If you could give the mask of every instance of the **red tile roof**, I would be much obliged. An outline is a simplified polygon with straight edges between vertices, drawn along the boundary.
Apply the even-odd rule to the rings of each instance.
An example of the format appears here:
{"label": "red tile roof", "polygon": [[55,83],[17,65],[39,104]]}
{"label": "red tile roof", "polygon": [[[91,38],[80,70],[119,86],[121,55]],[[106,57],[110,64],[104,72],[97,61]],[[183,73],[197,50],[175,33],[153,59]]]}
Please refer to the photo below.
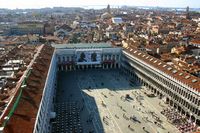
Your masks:
{"label": "red tile roof", "polygon": [[[45,60],[45,62],[41,68],[41,65],[37,62],[32,65],[32,69],[30,74],[27,80],[26,79],[26,84],[27,86],[23,89],[21,98],[17,107],[4,129],[4,133],[29,133],[33,132],[36,118],[39,107],[41,100],[43,92],[43,88],[45,84],[46,78],[48,71],[49,65],[51,61],[51,57],[53,53],[54,48],[45,45],[41,45],[42,48],[39,55],[38,56],[35,60],[35,61],[39,59],[41,61]],[[7,116],[15,101],[17,96],[18,96],[19,92],[17,92],[14,96],[12,103],[7,109],[1,120],[1,124],[3,123],[3,119],[6,115]],[[38,69],[39,67],[42,72],[42,75],[41,73]],[[49,56],[47,61],[46,59],[48,55]],[[15,90],[19,90],[19,86],[18,85],[18,89]]]}
{"label": "red tile roof", "polygon": [[133,47],[128,47],[123,50],[135,57],[141,60],[155,68],[163,72],[177,80],[190,87],[194,90],[200,92],[200,78],[199,78],[187,73],[180,70],[178,70],[162,61],[156,58],[140,51]]}
{"label": "red tile roof", "polygon": [[193,40],[189,43],[195,44],[199,44],[200,46],[200,40]]}

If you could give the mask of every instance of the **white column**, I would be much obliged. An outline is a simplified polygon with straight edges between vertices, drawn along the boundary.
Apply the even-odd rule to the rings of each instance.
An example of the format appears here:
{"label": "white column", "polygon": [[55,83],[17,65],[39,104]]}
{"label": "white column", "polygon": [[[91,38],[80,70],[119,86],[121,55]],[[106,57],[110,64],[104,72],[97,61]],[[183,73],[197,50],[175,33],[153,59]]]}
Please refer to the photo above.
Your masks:
{"label": "white column", "polygon": [[69,56],[69,61],[72,61],[72,56]]}
{"label": "white column", "polygon": [[72,70],[72,66],[70,64],[70,72]]}
{"label": "white column", "polygon": [[193,115],[189,114],[189,121],[191,121],[191,116]]}
{"label": "white column", "polygon": [[61,71],[63,71],[63,67],[65,66],[61,65]]}
{"label": "white column", "polygon": [[68,71],[68,67],[69,66],[65,65],[65,71]]}

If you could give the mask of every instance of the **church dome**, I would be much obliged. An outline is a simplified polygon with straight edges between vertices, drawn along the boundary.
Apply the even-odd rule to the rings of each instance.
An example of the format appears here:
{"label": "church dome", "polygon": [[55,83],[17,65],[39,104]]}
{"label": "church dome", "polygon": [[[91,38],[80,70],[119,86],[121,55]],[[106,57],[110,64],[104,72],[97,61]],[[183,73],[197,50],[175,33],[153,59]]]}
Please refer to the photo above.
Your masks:
{"label": "church dome", "polygon": [[106,19],[110,19],[112,17],[110,13],[106,12],[105,13],[101,15],[101,19],[104,19],[102,20]]}

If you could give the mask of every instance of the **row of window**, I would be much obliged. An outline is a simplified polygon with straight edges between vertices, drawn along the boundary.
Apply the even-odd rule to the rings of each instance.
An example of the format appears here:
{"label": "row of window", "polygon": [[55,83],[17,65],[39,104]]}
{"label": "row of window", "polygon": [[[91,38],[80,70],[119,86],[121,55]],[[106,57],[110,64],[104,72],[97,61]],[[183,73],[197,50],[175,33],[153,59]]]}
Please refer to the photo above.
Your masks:
{"label": "row of window", "polygon": [[49,78],[45,81],[47,81],[46,85],[44,89],[46,89],[43,91],[45,91],[43,96],[42,99],[41,103],[41,107],[38,111],[39,115],[38,116],[38,120],[36,124],[37,124],[36,127],[35,133],[47,133],[49,129],[48,126],[49,128],[49,117],[51,109],[51,105],[53,101],[51,100],[53,100],[51,96],[53,95],[54,91],[54,86],[56,79],[56,70],[57,64],[56,66],[55,56],[52,61],[53,64],[51,64],[51,69],[48,71],[50,72],[47,78]]}
{"label": "row of window", "polygon": [[[182,90],[184,89],[176,84],[174,84],[172,80],[164,78],[165,77],[160,78],[162,77],[158,76],[158,74],[155,74],[155,72],[150,71],[150,68],[146,68],[143,66],[139,64],[135,63],[133,64],[140,68],[142,68],[144,73],[145,73],[145,75],[149,74],[151,77],[152,78],[157,79],[157,81],[161,82],[162,86],[164,82],[165,86],[166,84],[165,88],[170,87],[171,90],[167,92],[171,97],[174,97],[175,96],[174,92],[178,93],[180,96],[181,97],[181,95],[182,95],[189,100],[190,100],[190,104],[191,102],[197,105],[196,106],[197,109],[200,104],[200,100],[198,98],[191,94],[191,92],[186,92],[189,90]],[[130,62],[132,61],[127,58],[125,59],[130,61],[128,62]],[[185,102],[186,102],[188,101],[184,99]],[[183,100],[182,98],[179,99],[182,99]]]}
{"label": "row of window", "polygon": [[[185,97],[187,99],[191,101],[191,102],[196,104],[197,106],[197,103],[199,107],[200,105],[200,101],[199,96],[197,96],[191,93],[194,93],[192,92],[191,91],[186,89],[187,88],[182,89],[184,88],[179,86],[181,85],[179,85],[170,79],[163,77],[162,77],[155,72],[152,72],[152,69],[150,72],[150,68],[147,68],[146,70],[145,66],[142,66],[143,69],[145,69],[146,73],[150,74],[152,77],[163,83],[167,86],[168,86],[174,91],[180,95]],[[141,67],[139,64],[138,67]]]}
{"label": "row of window", "polygon": [[[72,61],[75,60],[75,56],[58,56],[58,62]],[[119,60],[120,58],[120,56],[118,55],[102,55],[102,58],[104,58],[108,60]]]}
{"label": "row of window", "polygon": [[[132,77],[135,77],[135,79],[141,78],[139,82],[142,84],[142,82],[144,82],[149,83],[149,81],[151,85],[154,84],[152,85],[156,87],[154,88],[158,88],[160,89],[164,92],[169,96],[174,98],[174,102],[175,101],[179,104],[181,104],[191,111],[193,113],[197,115],[200,115],[200,110],[198,110],[198,108],[193,107],[191,104],[184,100],[180,97],[179,97],[172,92],[167,89],[166,88],[166,87],[161,86],[156,82],[153,80],[152,79],[153,76],[151,76],[151,78],[137,70],[136,69],[132,71],[130,66],[126,68],[128,69],[127,70]],[[125,63],[126,65],[127,67],[127,63]]]}

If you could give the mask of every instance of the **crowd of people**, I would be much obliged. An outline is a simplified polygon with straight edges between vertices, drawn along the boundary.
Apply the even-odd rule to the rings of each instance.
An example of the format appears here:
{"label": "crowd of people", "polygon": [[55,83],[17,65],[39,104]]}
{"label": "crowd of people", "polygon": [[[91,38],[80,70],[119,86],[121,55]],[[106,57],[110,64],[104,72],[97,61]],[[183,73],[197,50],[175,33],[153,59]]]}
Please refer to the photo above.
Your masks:
{"label": "crowd of people", "polygon": [[[154,126],[162,129],[165,130],[166,130],[163,125],[163,121],[160,118],[158,114],[150,109],[146,108],[146,107],[143,100],[144,100],[144,96],[140,93],[142,92],[133,91],[129,94],[126,94],[119,96],[121,102],[118,101],[117,103],[117,107],[123,112],[122,115],[117,114],[113,114],[116,119],[124,119],[128,121],[131,121],[140,123],[141,120],[137,118],[137,116],[132,115],[131,117],[129,114],[127,109],[126,111],[126,107],[123,104],[123,102],[129,102],[132,104],[133,110],[135,110],[144,115],[142,118],[143,121],[152,125],[156,125]],[[191,131],[195,131],[196,127],[193,123],[190,123],[187,119],[183,119],[181,115],[178,114],[172,110],[172,112],[170,112],[171,108],[170,110],[165,110],[161,112],[162,114],[166,116],[168,120],[174,122],[172,123],[177,125],[175,126],[183,133]],[[103,92],[99,93],[103,96],[102,97],[106,99],[110,97],[115,96],[115,92],[119,94],[117,91],[113,90],[112,90],[107,93]],[[107,124],[105,125],[110,125],[110,124],[112,117],[109,117],[105,115],[105,116],[102,117],[103,123]],[[135,131],[135,130],[132,125],[127,125],[127,128],[131,130],[131,131]],[[148,133],[148,127],[142,126],[144,127],[141,127],[144,132]],[[103,101],[101,101],[102,106],[106,108],[110,105],[108,105]],[[165,106],[160,103],[162,102],[159,102],[159,105],[164,108]],[[104,84],[105,83],[101,82],[101,86],[104,86]],[[132,95],[133,97],[130,96]]]}
{"label": "crowd of people", "polygon": [[168,120],[176,126],[181,132],[182,133],[192,132],[197,130],[197,126],[192,122],[186,118],[186,116],[181,115],[179,112],[172,108],[166,108],[164,109],[162,110],[164,111],[161,111],[162,114],[166,116]]}
{"label": "crowd of people", "polygon": [[[127,112],[123,106],[123,104],[119,104],[117,101],[117,107],[119,107],[119,109],[123,112],[122,116],[120,116],[117,114],[113,115],[116,116],[114,117],[118,119],[123,118],[128,121],[131,121],[141,123],[141,122],[136,116],[132,116],[128,117],[130,116],[125,112]],[[134,99],[128,94],[124,95],[121,95],[120,98],[121,101],[124,102],[131,100],[134,101]],[[140,106],[144,106],[143,105],[141,101],[142,99],[143,101],[143,97],[141,95],[137,94],[138,95],[140,96],[136,96],[136,100],[140,103]],[[110,118],[106,116],[103,116],[102,121],[103,119],[103,122],[107,125],[109,125],[109,122]],[[136,130],[130,125],[126,126],[128,127],[128,129],[134,132]],[[102,93],[100,94],[102,95],[106,98],[108,98],[108,96],[106,94]],[[101,103],[103,107],[107,107],[105,103],[102,101]],[[146,133],[148,133],[148,131],[144,126],[143,129]],[[113,95],[110,91],[109,94],[110,96],[114,96],[114,93]],[[133,109],[136,109],[134,108],[138,106],[134,105],[133,105]],[[138,112],[139,110],[140,112],[141,110],[141,109],[140,107],[138,111],[138,109],[137,107]]]}

